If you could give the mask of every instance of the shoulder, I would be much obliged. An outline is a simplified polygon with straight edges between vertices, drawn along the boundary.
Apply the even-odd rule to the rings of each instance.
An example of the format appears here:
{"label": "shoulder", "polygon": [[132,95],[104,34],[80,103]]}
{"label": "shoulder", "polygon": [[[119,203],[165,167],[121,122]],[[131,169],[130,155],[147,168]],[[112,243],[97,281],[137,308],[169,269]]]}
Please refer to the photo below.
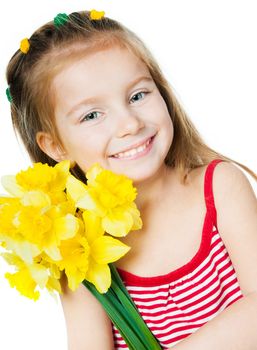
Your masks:
{"label": "shoulder", "polygon": [[224,207],[224,204],[230,204],[234,200],[238,200],[241,204],[242,208],[244,205],[257,209],[257,205],[256,196],[254,191],[247,177],[241,169],[232,163],[224,161],[217,164],[214,171],[213,178],[213,192],[216,206]]}
{"label": "shoulder", "polygon": [[217,213],[217,227],[226,247],[238,277],[239,283],[243,292],[246,294],[253,292],[257,293],[257,282],[256,278],[257,272],[257,201],[255,193],[246,175],[234,164],[227,162],[221,162],[216,165],[213,176],[213,192],[215,205]]}

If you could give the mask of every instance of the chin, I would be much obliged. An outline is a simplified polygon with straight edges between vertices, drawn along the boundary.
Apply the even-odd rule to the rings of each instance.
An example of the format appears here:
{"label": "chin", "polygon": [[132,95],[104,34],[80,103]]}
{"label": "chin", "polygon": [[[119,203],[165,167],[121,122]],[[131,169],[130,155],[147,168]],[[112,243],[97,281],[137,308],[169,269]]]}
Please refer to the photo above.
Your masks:
{"label": "chin", "polygon": [[152,168],[147,170],[142,168],[140,173],[136,167],[132,170],[128,171],[128,169],[124,169],[124,170],[122,173],[128,177],[132,180],[134,185],[136,186],[158,178],[158,170],[157,172],[152,169]]}

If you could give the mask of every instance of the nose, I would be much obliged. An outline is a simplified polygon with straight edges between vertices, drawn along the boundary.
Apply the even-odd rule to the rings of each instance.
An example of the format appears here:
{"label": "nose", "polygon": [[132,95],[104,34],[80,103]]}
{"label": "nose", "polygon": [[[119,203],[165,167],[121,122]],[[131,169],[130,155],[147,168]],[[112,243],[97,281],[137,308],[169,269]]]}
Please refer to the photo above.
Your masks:
{"label": "nose", "polygon": [[123,109],[122,112],[117,115],[117,131],[116,133],[117,137],[121,138],[127,135],[133,135],[138,133],[145,125],[143,119],[134,112],[130,110],[127,110]]}

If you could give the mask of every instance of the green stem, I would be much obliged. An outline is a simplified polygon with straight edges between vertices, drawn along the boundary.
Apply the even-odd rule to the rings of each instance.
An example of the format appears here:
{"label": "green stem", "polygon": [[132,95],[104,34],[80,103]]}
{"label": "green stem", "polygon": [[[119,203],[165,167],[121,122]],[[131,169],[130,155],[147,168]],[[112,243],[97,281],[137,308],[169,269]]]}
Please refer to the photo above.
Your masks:
{"label": "green stem", "polygon": [[160,349],[160,347],[155,338],[139,313],[134,307],[131,302],[119,287],[115,284],[114,279],[113,281],[112,288],[120,301],[123,307],[124,312],[129,315],[133,325],[134,330],[135,328],[135,333],[147,343],[151,343],[152,347],[151,346],[151,350]]}
{"label": "green stem", "polygon": [[97,299],[102,305],[106,311],[110,318],[113,323],[116,326],[124,340],[129,347],[130,350],[136,350],[140,349],[144,350],[148,350],[138,337],[136,337],[134,332],[131,328],[131,325],[127,318],[121,305],[111,290],[104,294],[99,293],[94,285],[84,279],[83,285],[89,289],[90,291]]}
{"label": "green stem", "polygon": [[135,304],[124,285],[114,265],[110,264],[110,267],[112,275],[112,287],[124,308],[125,312],[129,314],[136,326],[136,333],[140,336],[138,337],[144,338],[145,343],[151,344],[151,350],[157,350],[161,349],[160,345],[155,337],[147,326],[145,322],[139,312]]}
{"label": "green stem", "polygon": [[130,350],[160,350],[161,348],[157,340],[145,323],[119,275],[114,265],[109,263],[109,266],[111,271],[112,281],[111,286],[107,292],[107,293],[102,294],[98,292],[94,285],[84,279],[83,283],[99,301],[105,309],[111,320],[120,333]]}

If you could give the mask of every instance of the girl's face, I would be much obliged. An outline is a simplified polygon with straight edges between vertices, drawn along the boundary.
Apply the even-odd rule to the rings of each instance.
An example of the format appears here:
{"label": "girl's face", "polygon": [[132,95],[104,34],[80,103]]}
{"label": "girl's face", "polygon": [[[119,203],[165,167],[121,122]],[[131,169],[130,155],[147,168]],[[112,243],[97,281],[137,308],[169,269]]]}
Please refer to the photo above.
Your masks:
{"label": "girl's face", "polygon": [[165,169],[164,160],[171,145],[173,137],[173,125],[165,103],[150,74],[146,65],[128,50],[117,47],[91,54],[85,58],[76,61],[71,65],[65,68],[54,78],[53,85],[55,92],[55,114],[56,126],[66,151],[64,159],[69,159],[76,162],[84,172],[94,163],[98,162],[101,166],[114,172],[127,175],[136,182],[140,182],[155,176],[161,176],[160,172]]}

